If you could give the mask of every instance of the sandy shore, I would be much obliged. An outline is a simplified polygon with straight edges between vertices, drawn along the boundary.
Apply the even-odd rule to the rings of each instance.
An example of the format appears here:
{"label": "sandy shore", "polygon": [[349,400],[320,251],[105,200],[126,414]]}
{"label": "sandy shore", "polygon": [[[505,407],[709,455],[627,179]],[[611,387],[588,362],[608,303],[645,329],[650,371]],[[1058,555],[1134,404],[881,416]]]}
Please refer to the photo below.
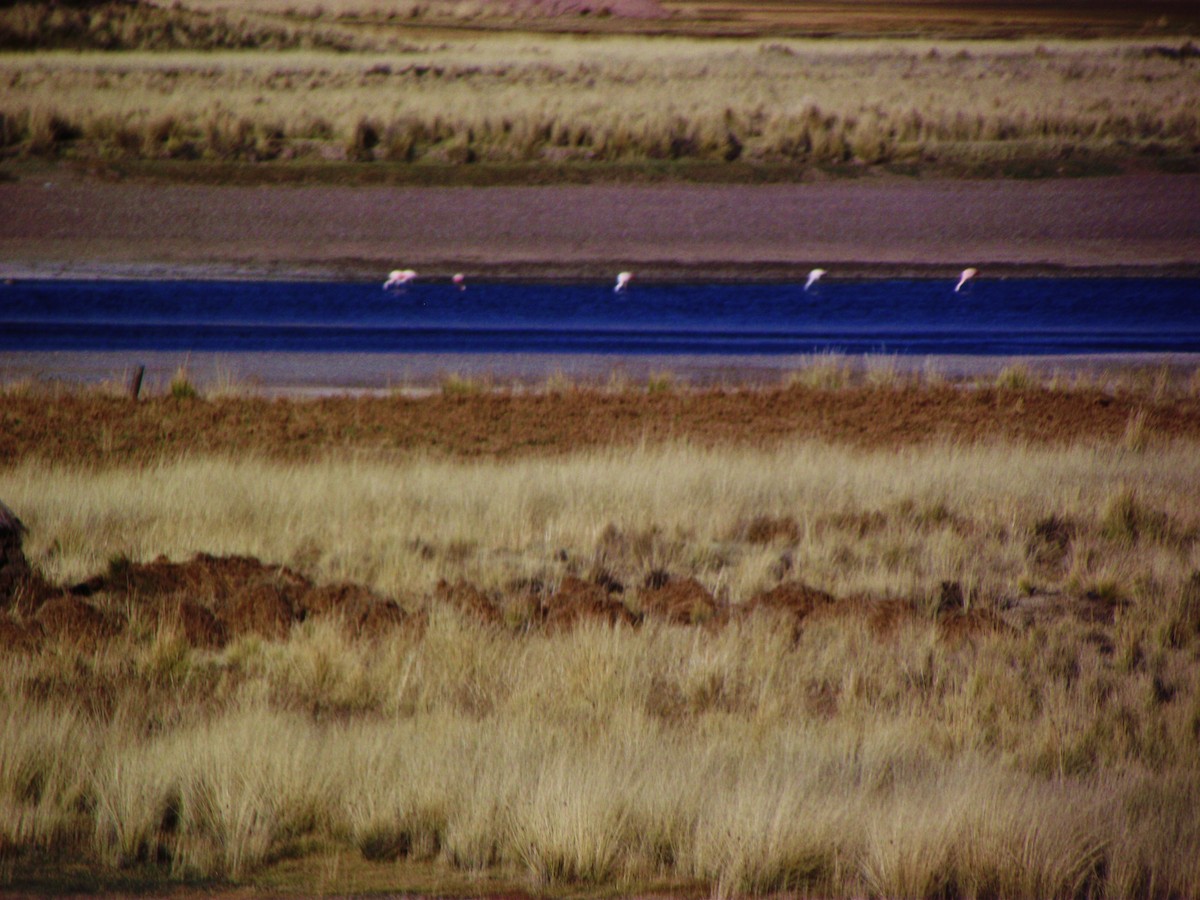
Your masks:
{"label": "sandy shore", "polygon": [[642,278],[787,279],[818,265],[844,276],[945,275],[966,264],[994,273],[1200,273],[1200,175],[1141,174],[1080,179],[974,181],[870,176],[784,185],[615,185],[467,188],[292,186],[210,186],[89,180],[62,169],[42,179],[0,183],[0,264],[6,277],[317,278],[374,279],[398,265],[437,277],[461,270],[476,278],[607,278],[618,268],[633,268]]}

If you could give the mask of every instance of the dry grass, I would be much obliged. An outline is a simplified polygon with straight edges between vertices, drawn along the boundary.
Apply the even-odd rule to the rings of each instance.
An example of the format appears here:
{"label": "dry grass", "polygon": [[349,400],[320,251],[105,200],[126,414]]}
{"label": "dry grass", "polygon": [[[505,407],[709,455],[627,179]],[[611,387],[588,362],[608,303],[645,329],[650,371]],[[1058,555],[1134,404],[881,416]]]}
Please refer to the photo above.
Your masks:
{"label": "dry grass", "polygon": [[[1189,572],[1188,546],[1196,533],[1199,473],[1192,443],[1158,443],[1137,449],[924,446],[898,451],[857,451],[814,444],[790,445],[771,451],[677,447],[580,453],[563,459],[461,462],[418,459],[398,464],[338,461],[296,465],[256,460],[199,459],[97,472],[28,462],[0,475],[0,493],[31,527],[30,556],[55,581],[81,580],[121,553],[135,561],[163,554],[182,560],[198,552],[251,555],[294,567],[320,580],[353,580],[400,597],[428,593],[439,579],[465,579],[492,588],[533,576],[552,583],[602,564],[624,583],[637,584],[656,567],[696,577],[716,595],[737,603],[772,583],[768,574],[785,552],[806,581],[834,593],[936,597],[942,581],[959,581],[993,604],[1012,596],[1017,579],[1030,574],[1027,547],[1037,523],[1053,515],[1080,526],[1060,566],[1033,579],[1044,589],[1113,579],[1125,595],[1137,590],[1139,574],[1172,563],[1174,582]],[[755,519],[794,522],[788,543],[759,544],[744,538]]]}
{"label": "dry grass", "polygon": [[904,164],[961,167],[991,166],[1019,173],[1025,165],[1088,166],[1138,158],[1191,158],[1200,139],[1200,118],[1195,111],[1200,71],[1191,56],[1172,58],[1147,41],[1070,42],[822,41],[712,41],[695,38],[522,36],[518,34],[473,34],[414,42],[373,53],[312,52],[9,54],[0,59],[0,83],[6,84],[0,133],[10,153],[104,160],[370,161],[450,165],[706,163],[799,166]]}
{"label": "dry grass", "polygon": [[[794,641],[770,619],[754,619],[713,634],[673,625],[630,630],[592,624],[558,634],[508,635],[437,606],[423,633],[401,632],[378,642],[354,642],[330,622],[305,624],[282,643],[242,640],[219,652],[188,650],[163,669],[164,636],[154,633],[96,652],[66,644],[32,657],[9,654],[0,700],[7,719],[0,777],[7,857],[72,855],[104,868],[154,864],[165,876],[251,879],[287,859],[352,847],[368,860],[500,873],[528,887],[699,883],[724,896],[799,889],[830,895],[943,896],[1178,896],[1196,892],[1200,783],[1194,753],[1196,634],[1182,650],[1155,645],[1151,661],[1123,674],[1078,625],[951,646],[937,640],[932,622],[914,624],[883,642],[855,620],[815,622]],[[1158,668],[1176,693],[1167,703],[1148,697],[1150,671]],[[88,697],[108,697],[108,708],[88,710]],[[1143,627],[1132,615],[1118,629]]]}

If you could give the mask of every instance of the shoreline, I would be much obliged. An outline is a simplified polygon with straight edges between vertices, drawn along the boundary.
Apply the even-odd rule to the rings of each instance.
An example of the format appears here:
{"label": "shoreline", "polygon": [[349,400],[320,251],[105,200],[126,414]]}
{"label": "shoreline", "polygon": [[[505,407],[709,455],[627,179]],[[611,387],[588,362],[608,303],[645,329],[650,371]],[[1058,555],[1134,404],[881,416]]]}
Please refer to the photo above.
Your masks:
{"label": "shoreline", "polygon": [[778,386],[793,374],[810,368],[835,365],[860,378],[875,374],[953,380],[992,378],[1011,368],[1025,369],[1034,377],[1046,379],[1059,375],[1099,378],[1133,370],[1200,371],[1200,353],[1180,354],[1139,353],[1027,356],[914,355],[817,353],[773,356],[550,354],[255,352],[198,353],[183,351],[33,351],[0,353],[0,387],[25,383],[47,387],[106,387],[122,393],[138,365],[144,366],[143,392],[148,396],[168,393],[171,380],[181,369],[203,395],[222,394],[300,399],[339,396],[421,396],[442,390],[448,382],[469,382],[468,390],[536,392],[568,384],[600,388],[613,384],[636,385],[666,380],[676,387],[745,389]]}

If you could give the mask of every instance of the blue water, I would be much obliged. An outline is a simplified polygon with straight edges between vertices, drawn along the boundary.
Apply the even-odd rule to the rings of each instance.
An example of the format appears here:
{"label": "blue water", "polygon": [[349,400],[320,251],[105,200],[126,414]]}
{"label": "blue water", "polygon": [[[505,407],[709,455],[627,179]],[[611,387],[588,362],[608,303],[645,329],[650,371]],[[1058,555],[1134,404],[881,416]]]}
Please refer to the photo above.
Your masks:
{"label": "blue water", "polygon": [[464,292],[447,283],[419,282],[398,292],[384,292],[377,283],[93,281],[25,281],[0,287],[0,350],[118,350],[442,353],[541,353],[635,355],[780,355],[830,351],[846,353],[1013,355],[1200,352],[1200,279],[982,279],[957,295],[951,282],[936,280],[826,282],[806,294],[800,284],[636,284],[629,292],[616,295],[608,284],[544,284],[472,283]]}

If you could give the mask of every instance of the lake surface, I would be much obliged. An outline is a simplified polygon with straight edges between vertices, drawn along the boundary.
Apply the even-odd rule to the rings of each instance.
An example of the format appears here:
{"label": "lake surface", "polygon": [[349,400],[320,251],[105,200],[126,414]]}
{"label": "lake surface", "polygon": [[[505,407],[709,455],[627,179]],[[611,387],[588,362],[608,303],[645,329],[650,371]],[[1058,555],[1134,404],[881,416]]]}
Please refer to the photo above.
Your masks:
{"label": "lake surface", "polygon": [[90,281],[26,281],[0,286],[0,351],[135,351],[339,353],[582,354],[609,356],[769,356],[830,352],[857,354],[1015,356],[1200,352],[1200,279],[981,279],[955,294],[953,282],[925,280],[839,282],[830,278],[806,293],[801,284],[638,284],[619,294],[607,284],[472,283],[463,291],[448,282],[419,281],[398,291],[384,291],[379,283]]}

